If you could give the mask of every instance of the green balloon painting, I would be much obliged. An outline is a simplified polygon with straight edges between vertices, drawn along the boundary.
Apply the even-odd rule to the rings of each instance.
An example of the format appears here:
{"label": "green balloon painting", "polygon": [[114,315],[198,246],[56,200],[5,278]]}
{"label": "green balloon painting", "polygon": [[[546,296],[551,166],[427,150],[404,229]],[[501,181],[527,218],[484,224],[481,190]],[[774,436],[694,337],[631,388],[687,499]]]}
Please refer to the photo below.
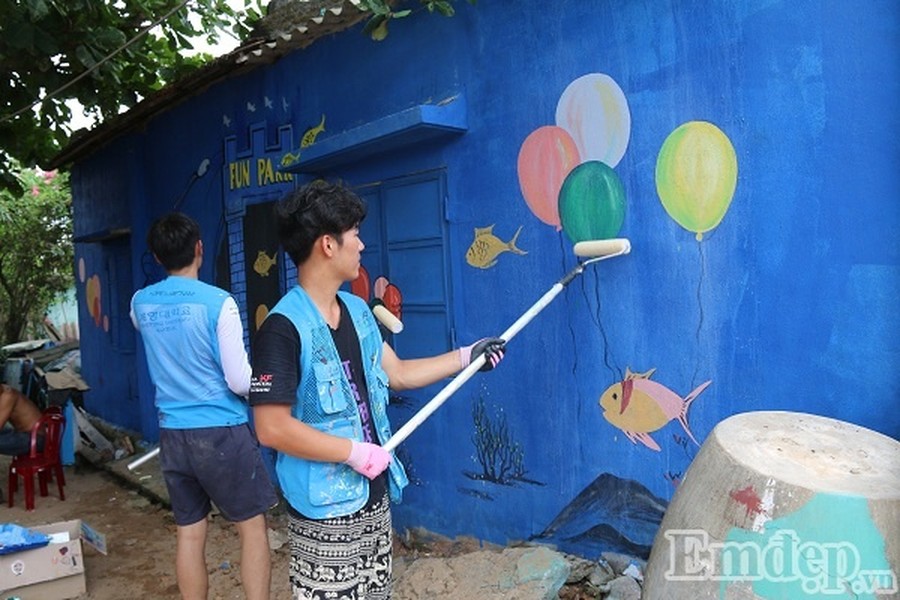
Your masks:
{"label": "green balloon painting", "polygon": [[623,184],[613,169],[601,161],[586,161],[574,168],[564,180],[559,196],[559,212],[562,228],[573,243],[590,240],[610,239],[616,237],[623,225],[625,212],[625,193]]}

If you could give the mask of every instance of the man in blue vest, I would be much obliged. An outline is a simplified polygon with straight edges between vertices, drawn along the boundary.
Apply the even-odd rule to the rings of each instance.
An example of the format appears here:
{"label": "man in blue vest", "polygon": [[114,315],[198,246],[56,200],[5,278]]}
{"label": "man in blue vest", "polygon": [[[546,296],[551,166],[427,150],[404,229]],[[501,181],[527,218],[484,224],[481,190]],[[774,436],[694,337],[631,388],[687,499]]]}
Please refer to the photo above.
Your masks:
{"label": "man in blue vest", "polygon": [[208,588],[205,548],[208,515],[213,502],[224,518],[235,523],[241,539],[241,580],[247,599],[269,599],[271,571],[265,512],[278,502],[249,423],[249,409],[244,399],[249,392],[251,370],[243,342],[243,329],[236,303],[227,292],[198,280],[204,252],[198,224],[191,218],[178,212],[163,216],[152,224],[147,239],[151,252],[168,273],[168,277],[133,294],[131,317],[143,340],[159,418],[160,432],[160,462],[177,526],[176,579],[184,600],[206,599]]}
{"label": "man in blue vest", "polygon": [[384,341],[370,309],[362,299],[338,289],[358,276],[363,245],[358,230],[367,210],[357,195],[344,186],[317,180],[289,194],[275,206],[279,241],[298,268],[298,283],[275,306],[258,331],[253,344],[253,375],[250,398],[260,442],[277,450],[276,474],[288,505],[291,560],[289,568],[293,597],[314,600],[333,598],[380,600],[390,598],[392,537],[389,499],[397,500],[408,481],[400,462],[380,446],[392,435],[386,412],[389,391],[422,387],[459,372],[481,353],[487,353],[484,371],[494,367],[503,356],[505,341],[493,337],[439,356],[402,361]]}

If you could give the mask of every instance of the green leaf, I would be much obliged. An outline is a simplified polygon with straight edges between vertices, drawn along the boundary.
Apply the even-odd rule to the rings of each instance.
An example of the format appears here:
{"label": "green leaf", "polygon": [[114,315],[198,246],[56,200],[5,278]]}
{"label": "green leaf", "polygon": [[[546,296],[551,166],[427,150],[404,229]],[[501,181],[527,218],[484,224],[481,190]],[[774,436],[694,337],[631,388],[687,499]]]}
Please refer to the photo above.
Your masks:
{"label": "green leaf", "polygon": [[389,19],[385,18],[371,33],[371,39],[375,41],[383,41],[387,37],[388,33],[388,25]]}
{"label": "green leaf", "polygon": [[93,67],[96,63],[91,52],[87,47],[83,45],[78,45],[75,50],[76,57],[81,64],[85,67],[89,68]]}
{"label": "green leaf", "polygon": [[25,3],[25,7],[29,14],[32,21],[37,21],[46,17],[49,13],[49,9],[45,0],[27,0]]}
{"label": "green leaf", "polygon": [[453,7],[450,2],[443,0],[435,0],[434,4],[437,11],[446,17],[450,17],[454,15],[455,11]]}
{"label": "green leaf", "polygon": [[369,10],[370,10],[376,15],[386,16],[391,13],[391,9],[385,0],[366,0],[366,4]]}
{"label": "green leaf", "polygon": [[369,19],[366,23],[363,28],[363,33],[369,35],[383,23],[388,17],[381,15],[375,15]]}
{"label": "green leaf", "polygon": [[125,35],[119,30],[115,28],[103,28],[105,29],[94,30],[92,33],[93,42],[103,47],[114,49],[122,45],[127,41]]}
{"label": "green leaf", "polygon": [[5,27],[2,38],[4,43],[13,50],[23,50],[32,51],[34,43],[35,29],[33,25],[26,23],[17,23],[13,26]]}

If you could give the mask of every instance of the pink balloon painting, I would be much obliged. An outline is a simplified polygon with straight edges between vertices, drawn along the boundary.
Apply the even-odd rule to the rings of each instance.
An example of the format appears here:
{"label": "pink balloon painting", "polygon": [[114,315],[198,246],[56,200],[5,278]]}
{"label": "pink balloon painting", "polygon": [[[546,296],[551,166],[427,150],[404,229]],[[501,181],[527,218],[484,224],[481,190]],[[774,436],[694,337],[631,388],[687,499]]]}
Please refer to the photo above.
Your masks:
{"label": "pink balloon painting", "polygon": [[520,188],[528,206],[535,216],[543,222],[560,230],[561,226],[558,205],[560,190],[563,182],[572,169],[580,163],[581,159],[575,142],[568,132],[557,126],[543,126],[532,132],[523,142],[519,152],[517,166]]}

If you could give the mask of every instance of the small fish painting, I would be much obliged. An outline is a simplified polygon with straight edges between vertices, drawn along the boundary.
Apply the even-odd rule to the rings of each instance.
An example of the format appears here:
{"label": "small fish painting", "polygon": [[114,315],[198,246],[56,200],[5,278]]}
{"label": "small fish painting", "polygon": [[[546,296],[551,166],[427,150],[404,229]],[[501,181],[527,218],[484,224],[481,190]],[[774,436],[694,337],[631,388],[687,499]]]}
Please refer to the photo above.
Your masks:
{"label": "small fish painting", "polygon": [[487,269],[496,265],[498,256],[502,253],[509,252],[519,255],[524,255],[528,253],[515,246],[522,229],[521,225],[510,241],[504,242],[493,234],[494,225],[481,228],[475,228],[474,240],[466,252],[466,260],[469,265],[476,268]]}
{"label": "small fish painting", "polygon": [[603,416],[613,425],[622,430],[632,443],[640,442],[652,450],[660,451],[660,447],[649,434],[662,428],[674,419],[678,421],[692,441],[699,446],[689,427],[687,415],[691,403],[711,384],[711,380],[701,384],[683,399],[677,394],[663,385],[650,380],[655,368],[642,374],[633,373],[627,368],[625,379],[608,387],[600,397],[599,404],[604,409]]}
{"label": "small fish painting", "polygon": [[260,250],[256,259],[254,262],[253,267],[254,271],[263,277],[268,277],[270,269],[276,265],[276,260],[277,254],[273,254],[270,258],[265,251]]}
{"label": "small fish painting", "polygon": [[299,160],[300,156],[300,152],[299,151],[295,153],[288,152],[283,155],[280,162],[281,166],[284,167],[291,166]]}
{"label": "small fish painting", "polygon": [[318,136],[325,128],[325,116],[323,113],[320,123],[317,125],[308,129],[302,136],[300,148],[303,149],[313,144]]}
{"label": "small fish painting", "polygon": [[296,152],[288,152],[283,155],[280,161],[281,167],[288,167],[298,162],[301,155],[301,150],[310,146],[315,142],[318,136],[325,128],[325,116],[323,113],[319,124],[306,130],[302,136],[300,146]]}

